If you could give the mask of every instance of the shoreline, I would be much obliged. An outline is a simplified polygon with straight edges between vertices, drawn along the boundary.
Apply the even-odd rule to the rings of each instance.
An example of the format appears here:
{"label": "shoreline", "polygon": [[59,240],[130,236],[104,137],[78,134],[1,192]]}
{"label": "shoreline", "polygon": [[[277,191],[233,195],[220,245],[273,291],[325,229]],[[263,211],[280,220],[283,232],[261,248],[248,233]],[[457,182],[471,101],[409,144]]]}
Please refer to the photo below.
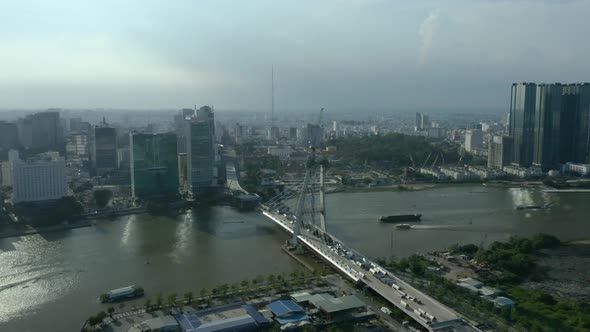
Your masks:
{"label": "shoreline", "polygon": [[16,230],[10,231],[0,232],[0,239],[5,238],[18,237],[43,233],[48,233],[80,228],[93,226],[94,222],[86,220],[88,221],[80,221],[75,223],[69,224],[62,224],[58,225],[35,228],[26,229],[22,230]]}

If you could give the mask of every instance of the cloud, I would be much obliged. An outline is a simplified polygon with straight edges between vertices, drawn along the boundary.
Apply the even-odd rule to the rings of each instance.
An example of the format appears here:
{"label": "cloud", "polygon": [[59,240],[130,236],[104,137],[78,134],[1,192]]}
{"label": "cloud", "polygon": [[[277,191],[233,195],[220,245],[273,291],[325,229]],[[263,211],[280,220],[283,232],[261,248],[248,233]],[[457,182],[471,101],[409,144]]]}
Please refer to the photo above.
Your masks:
{"label": "cloud", "polygon": [[437,9],[430,12],[428,16],[421,24],[418,33],[421,42],[419,58],[418,62],[422,66],[425,62],[432,44],[433,36],[438,23],[439,15],[439,10]]}

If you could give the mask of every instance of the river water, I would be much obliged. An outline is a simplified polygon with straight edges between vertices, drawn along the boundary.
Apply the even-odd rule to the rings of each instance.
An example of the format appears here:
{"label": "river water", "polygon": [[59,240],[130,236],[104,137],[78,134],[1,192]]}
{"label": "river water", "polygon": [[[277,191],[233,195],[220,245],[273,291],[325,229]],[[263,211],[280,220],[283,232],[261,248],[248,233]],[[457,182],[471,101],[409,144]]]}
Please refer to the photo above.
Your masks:
{"label": "river water", "polygon": [[[97,302],[98,295],[110,289],[133,284],[142,285],[146,290],[146,296],[153,298],[157,294],[183,293],[191,289],[196,295],[202,287],[210,288],[220,283],[232,283],[261,274],[288,273],[301,267],[279,249],[288,236],[258,212],[239,212],[229,207],[204,207],[175,218],[142,215],[122,217],[112,221],[99,222],[96,226],[68,231],[0,240],[0,331],[77,331],[84,319],[105,307]],[[339,193],[327,195],[328,230],[352,247],[371,257],[405,256],[417,252],[443,249],[454,243],[487,243],[514,235],[526,235],[542,232],[554,234],[563,239],[590,238],[590,194],[545,194],[535,189],[511,189],[476,186],[459,186],[412,192]],[[397,213],[422,213],[424,220],[409,230],[395,230],[391,224],[378,223],[379,216]],[[552,203],[551,209],[535,211],[516,211],[515,205],[539,205]]]}

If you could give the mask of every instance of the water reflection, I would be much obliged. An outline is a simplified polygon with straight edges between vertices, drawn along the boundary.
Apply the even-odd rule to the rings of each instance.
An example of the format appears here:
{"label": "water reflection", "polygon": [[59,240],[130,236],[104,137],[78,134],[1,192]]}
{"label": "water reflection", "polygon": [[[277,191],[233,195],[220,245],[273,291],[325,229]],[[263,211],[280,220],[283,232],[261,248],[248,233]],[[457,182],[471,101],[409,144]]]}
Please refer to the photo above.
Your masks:
{"label": "water reflection", "polygon": [[189,247],[194,237],[193,229],[193,214],[192,210],[188,210],[185,214],[178,217],[181,221],[177,223],[175,235],[174,246],[170,256],[174,263],[181,264],[181,256],[188,256],[189,252]]}

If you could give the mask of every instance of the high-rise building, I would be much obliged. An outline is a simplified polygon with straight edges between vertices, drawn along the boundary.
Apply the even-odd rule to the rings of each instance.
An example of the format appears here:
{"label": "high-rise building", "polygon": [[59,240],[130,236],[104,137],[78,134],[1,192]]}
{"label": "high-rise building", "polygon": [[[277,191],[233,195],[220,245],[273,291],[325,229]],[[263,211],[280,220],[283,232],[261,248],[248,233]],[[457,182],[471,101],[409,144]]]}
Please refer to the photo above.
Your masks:
{"label": "high-rise building", "polygon": [[195,115],[195,110],[186,108],[181,110],[175,115],[174,120],[175,130],[177,137],[177,149],[178,153],[186,153],[186,143],[185,126],[185,122],[189,119],[193,118]]}
{"label": "high-rise building", "polygon": [[87,134],[71,134],[66,137],[66,156],[68,160],[78,159],[87,161],[89,158],[89,142]]}
{"label": "high-rise building", "polygon": [[477,129],[470,129],[466,131],[465,136],[465,142],[464,146],[466,151],[469,152],[474,152],[483,148],[483,134],[481,130]]}
{"label": "high-rise building", "polygon": [[513,156],[512,161],[524,167],[528,167],[533,163],[534,140],[535,109],[536,101],[536,84],[532,83],[513,83],[511,90],[510,134],[513,139]]}
{"label": "high-rise building", "polygon": [[5,121],[0,121],[0,148],[6,150],[18,148],[19,144],[18,133],[18,129],[17,124]]}
{"label": "high-rise building", "polygon": [[191,119],[185,122],[185,129],[187,157],[187,175],[188,191],[195,195],[203,194],[207,192],[213,184],[214,178],[215,154],[215,140],[214,117],[213,110],[207,106],[198,109],[196,118]]}
{"label": "high-rise building", "polygon": [[36,113],[31,116],[32,147],[38,149],[45,149],[49,150],[62,148],[63,140],[63,128],[61,123],[59,110],[55,109],[51,109],[45,112]]}
{"label": "high-rise building", "polygon": [[28,116],[23,119],[19,119],[17,124],[18,130],[18,135],[20,144],[22,147],[29,148],[32,146],[32,117]]}
{"label": "high-rise building", "polygon": [[131,133],[129,137],[130,141],[129,147],[130,151],[131,182],[132,196],[140,198],[169,197],[178,193],[179,184],[177,144],[177,139],[176,135],[172,133],[152,134]]}
{"label": "high-rise building", "polygon": [[534,129],[533,162],[535,164],[545,166],[553,166],[557,165],[559,161],[560,137],[560,118],[562,111],[562,85],[558,83],[556,84],[540,84],[536,86],[535,117]]}
{"label": "high-rise building", "polygon": [[554,84],[514,83],[512,87],[512,95],[510,119],[510,136],[514,138],[513,161],[523,167],[529,167],[532,163],[545,167],[555,167],[566,162],[585,163],[589,161],[590,133],[590,84],[586,83],[576,84]]}
{"label": "high-rise building", "polygon": [[297,128],[295,127],[290,127],[289,130],[289,139],[293,141],[297,139]]}
{"label": "high-rise building", "polygon": [[93,153],[92,158],[93,164],[98,174],[100,175],[118,168],[118,156],[117,152],[118,146],[118,142],[116,128],[107,125],[103,123],[101,126],[97,126],[94,128],[93,147]]}
{"label": "high-rise building", "polygon": [[308,123],[306,127],[305,126],[305,131],[304,138],[306,146],[309,147],[311,146],[316,148],[319,147],[322,141],[323,133],[323,129],[320,125],[310,124]]}
{"label": "high-rise building", "polygon": [[560,141],[561,145],[560,152],[560,161],[563,163],[567,162],[582,163],[590,163],[590,83],[580,83],[578,84],[568,84],[563,86],[563,110],[561,118],[561,128]]}
{"label": "high-rise building", "polygon": [[56,152],[48,152],[39,155],[27,161],[23,161],[19,159],[11,161],[12,167],[13,189],[14,194],[13,203],[41,201],[58,199],[66,196],[67,193],[66,188],[65,159]]}
{"label": "high-rise building", "polygon": [[488,148],[488,167],[491,168],[502,170],[504,166],[508,166],[511,162],[512,154],[513,154],[512,150],[513,138],[506,136],[492,136],[489,143]]}
{"label": "high-rise building", "polygon": [[178,164],[179,184],[180,192],[182,192],[183,193],[187,191],[188,176],[187,169],[187,154],[185,153],[179,153],[178,156]]}
{"label": "high-rise building", "polygon": [[416,112],[415,119],[415,125],[414,130],[416,131],[420,131],[425,130],[431,127],[430,117],[426,114],[420,113],[421,112]]}

